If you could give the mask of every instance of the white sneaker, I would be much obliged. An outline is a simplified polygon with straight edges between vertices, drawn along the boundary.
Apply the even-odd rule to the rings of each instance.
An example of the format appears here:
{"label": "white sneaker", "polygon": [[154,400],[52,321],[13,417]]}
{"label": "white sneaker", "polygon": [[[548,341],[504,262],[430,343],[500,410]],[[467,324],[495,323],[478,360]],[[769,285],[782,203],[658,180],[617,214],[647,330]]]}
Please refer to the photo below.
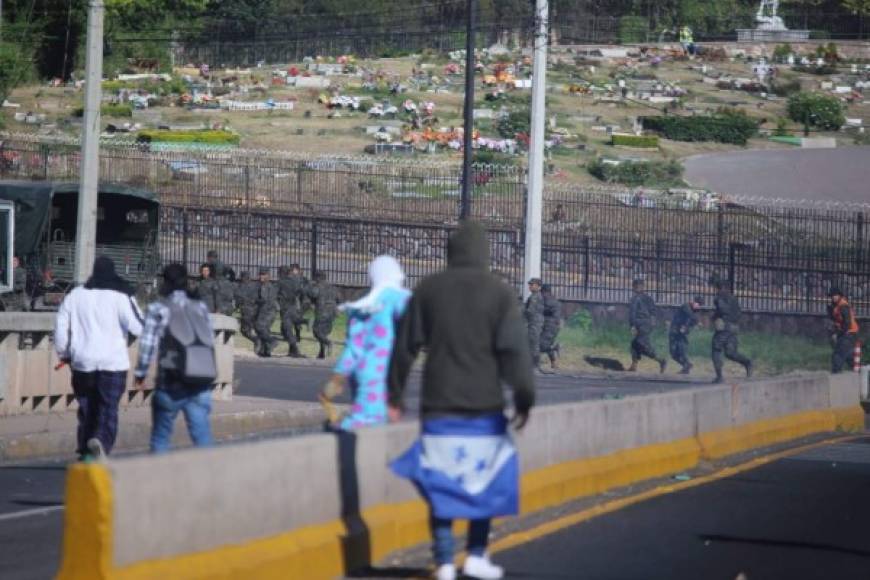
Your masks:
{"label": "white sneaker", "polygon": [[475,556],[469,555],[466,559],[463,568],[463,575],[480,580],[497,580],[503,578],[504,574],[504,569],[493,564],[487,555],[481,556]]}
{"label": "white sneaker", "polygon": [[437,568],[435,575],[435,580],[456,580],[456,568],[454,564],[444,564]]}
{"label": "white sneaker", "polygon": [[92,438],[87,441],[87,446],[92,456],[94,461],[99,462],[105,462],[107,457],[103,446],[99,439],[95,438]]}

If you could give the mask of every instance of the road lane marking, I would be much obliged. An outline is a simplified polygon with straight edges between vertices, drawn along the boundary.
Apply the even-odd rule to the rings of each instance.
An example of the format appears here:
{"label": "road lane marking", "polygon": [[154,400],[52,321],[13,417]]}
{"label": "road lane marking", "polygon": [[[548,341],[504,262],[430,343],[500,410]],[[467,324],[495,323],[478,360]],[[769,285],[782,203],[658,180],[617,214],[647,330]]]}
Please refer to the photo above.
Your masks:
{"label": "road lane marking", "polygon": [[17,519],[34,516],[43,515],[63,510],[65,506],[63,505],[58,505],[56,506],[50,506],[25,510],[4,514],[0,514],[0,521],[4,521]]}
{"label": "road lane marking", "polygon": [[528,530],[515,532],[491,542],[488,550],[492,553],[501,552],[548,536],[567,528],[606,514],[612,513],[635,504],[657,497],[724,479],[760,467],[778,460],[803,453],[828,445],[850,441],[861,438],[867,438],[866,434],[851,436],[841,436],[759,457],[738,465],[724,468],[714,473],[683,482],[663,485],[639,494],[606,502],[581,511],[563,516],[536,526]]}

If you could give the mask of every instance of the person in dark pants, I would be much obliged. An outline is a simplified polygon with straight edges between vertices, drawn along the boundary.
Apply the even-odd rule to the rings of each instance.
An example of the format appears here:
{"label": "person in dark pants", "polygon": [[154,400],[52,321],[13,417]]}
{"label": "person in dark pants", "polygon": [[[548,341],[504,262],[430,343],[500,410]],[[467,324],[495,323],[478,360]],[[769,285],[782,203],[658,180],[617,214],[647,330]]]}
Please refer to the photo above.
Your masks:
{"label": "person in dark pants", "polygon": [[654,328],[654,324],[658,309],[653,299],[645,291],[645,284],[643,280],[635,279],[632,285],[634,295],[630,303],[629,321],[633,338],[630,346],[632,359],[628,372],[635,372],[642,357],[646,356],[657,361],[660,367],[660,372],[664,373],[667,365],[667,359],[658,356],[651,342],[650,336]]}
{"label": "person in dark pants", "polygon": [[301,330],[303,326],[309,327],[309,321],[305,318],[305,314],[310,305],[307,295],[308,280],[302,273],[301,267],[296,263],[290,265],[289,277],[295,284],[298,289],[297,296],[297,306],[296,317],[293,323],[293,326],[297,343],[301,341]]}
{"label": "person in dark pants", "polygon": [[277,301],[278,289],[270,280],[269,269],[263,268],[259,272],[259,282],[257,288],[257,296],[256,300],[257,312],[255,319],[255,329],[259,343],[258,355],[262,357],[271,357],[272,351],[277,341],[272,337],[271,328],[277,314]]}
{"label": "person in dark pants", "polygon": [[218,312],[217,307],[219,287],[217,281],[214,276],[213,268],[210,264],[206,263],[201,265],[200,270],[200,278],[196,288],[200,298],[206,305],[210,313],[214,313]]}
{"label": "person in dark pants", "polygon": [[724,382],[723,371],[725,358],[738,363],[744,367],[747,378],[752,376],[753,364],[749,358],[739,352],[738,334],[741,311],[737,300],[730,291],[727,281],[713,279],[712,284],[717,293],[714,299],[714,306],[713,321],[714,333],[712,341],[712,359],[716,375],[714,385]]}
{"label": "person in dark pants", "polygon": [[529,295],[525,303],[523,312],[526,324],[529,343],[529,348],[534,368],[540,369],[541,337],[545,321],[544,306],[544,302],[541,292],[543,284],[542,280],[538,278],[534,278],[528,281],[529,291]]}
{"label": "person in dark pants", "polygon": [[204,333],[213,337],[213,331],[204,302],[197,300],[187,288],[187,270],[183,265],[177,263],[166,266],[163,273],[163,285],[160,292],[162,299],[154,302],[149,306],[139,347],[138,363],[134,372],[136,386],[141,389],[152,361],[159,356],[155,389],[152,399],[152,415],[153,421],[150,447],[153,454],[168,451],[175,420],[179,412],[184,414],[191,440],[196,447],[208,446],[213,443],[209,420],[211,409],[211,384],[194,383],[179,378],[177,364],[179,357],[176,342],[166,338],[167,331],[171,333],[174,312],[181,316],[190,311],[196,316],[188,316],[189,327],[197,334]]}
{"label": "person in dark pants", "polygon": [[669,331],[669,346],[671,357],[682,367],[680,374],[688,375],[693,367],[688,358],[688,336],[699,321],[697,313],[703,305],[703,297],[695,296],[693,300],[680,307],[675,314],[672,320]]}
{"label": "person in dark pants", "polygon": [[314,306],[315,316],[313,327],[313,333],[320,345],[318,359],[323,359],[330,356],[332,343],[329,337],[332,331],[337,312],[338,298],[338,290],[326,280],[325,272],[317,272],[314,277],[314,282],[307,288],[307,294]]}
{"label": "person in dark pants", "polygon": [[254,351],[259,352],[259,342],[254,328],[257,311],[258,282],[250,279],[249,273],[245,271],[240,274],[240,278],[235,288],[234,299],[240,313],[240,333],[254,344]]}
{"label": "person in dark pants", "polygon": [[830,290],[829,295],[831,302],[827,308],[833,327],[832,342],[833,346],[832,361],[832,373],[836,374],[851,367],[851,362],[856,344],[859,327],[851,307],[842,291],[835,287]]}
{"label": "person in dark pants", "polygon": [[279,272],[279,278],[277,282],[278,292],[278,301],[281,323],[281,332],[288,345],[288,356],[294,358],[305,358],[299,350],[298,341],[295,331],[295,326],[299,317],[299,295],[304,289],[301,285],[302,281],[301,277],[292,275],[292,267],[280,267]]}
{"label": "person in dark pants", "polygon": [[142,331],[142,315],[133,297],[133,288],[117,275],[113,261],[105,256],[95,260],[93,274],[86,284],[76,288],[66,296],[58,311],[54,336],[55,349],[61,361],[70,365],[72,372],[72,387],[79,406],[78,416],[77,451],[81,459],[102,459],[111,452],[118,433],[118,407],[125,388],[130,364],[128,353],[128,335],[140,335]]}
{"label": "person in dark pants", "polygon": [[548,284],[544,284],[541,288],[541,294],[543,298],[544,316],[543,326],[540,337],[540,351],[548,356],[552,369],[557,370],[557,361],[560,351],[560,346],[557,341],[561,325],[561,303],[552,293],[552,289]]}

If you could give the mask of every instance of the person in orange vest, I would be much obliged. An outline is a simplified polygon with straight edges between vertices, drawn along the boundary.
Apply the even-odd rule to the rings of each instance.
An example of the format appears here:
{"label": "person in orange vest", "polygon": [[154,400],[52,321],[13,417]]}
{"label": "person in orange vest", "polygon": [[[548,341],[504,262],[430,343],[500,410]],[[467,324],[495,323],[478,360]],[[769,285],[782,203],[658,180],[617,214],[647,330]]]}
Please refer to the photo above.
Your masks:
{"label": "person in orange vest", "polygon": [[829,293],[831,302],[828,308],[828,314],[832,321],[833,328],[832,341],[834,350],[832,356],[832,374],[842,372],[844,368],[850,368],[850,364],[856,344],[859,327],[851,307],[842,291],[834,286]]}

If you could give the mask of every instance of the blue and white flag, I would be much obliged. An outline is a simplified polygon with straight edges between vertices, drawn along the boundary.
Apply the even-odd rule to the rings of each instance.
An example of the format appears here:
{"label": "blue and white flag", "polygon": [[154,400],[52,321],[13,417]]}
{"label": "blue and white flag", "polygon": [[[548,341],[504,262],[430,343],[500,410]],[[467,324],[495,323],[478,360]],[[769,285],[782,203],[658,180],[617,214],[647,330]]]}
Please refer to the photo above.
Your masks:
{"label": "blue and white flag", "polygon": [[413,482],[430,505],[434,516],[443,519],[482,519],[518,514],[519,463],[516,449],[507,431],[507,419],[500,413],[471,418],[451,417],[423,420],[421,438],[407,451],[390,465],[394,473]]}

